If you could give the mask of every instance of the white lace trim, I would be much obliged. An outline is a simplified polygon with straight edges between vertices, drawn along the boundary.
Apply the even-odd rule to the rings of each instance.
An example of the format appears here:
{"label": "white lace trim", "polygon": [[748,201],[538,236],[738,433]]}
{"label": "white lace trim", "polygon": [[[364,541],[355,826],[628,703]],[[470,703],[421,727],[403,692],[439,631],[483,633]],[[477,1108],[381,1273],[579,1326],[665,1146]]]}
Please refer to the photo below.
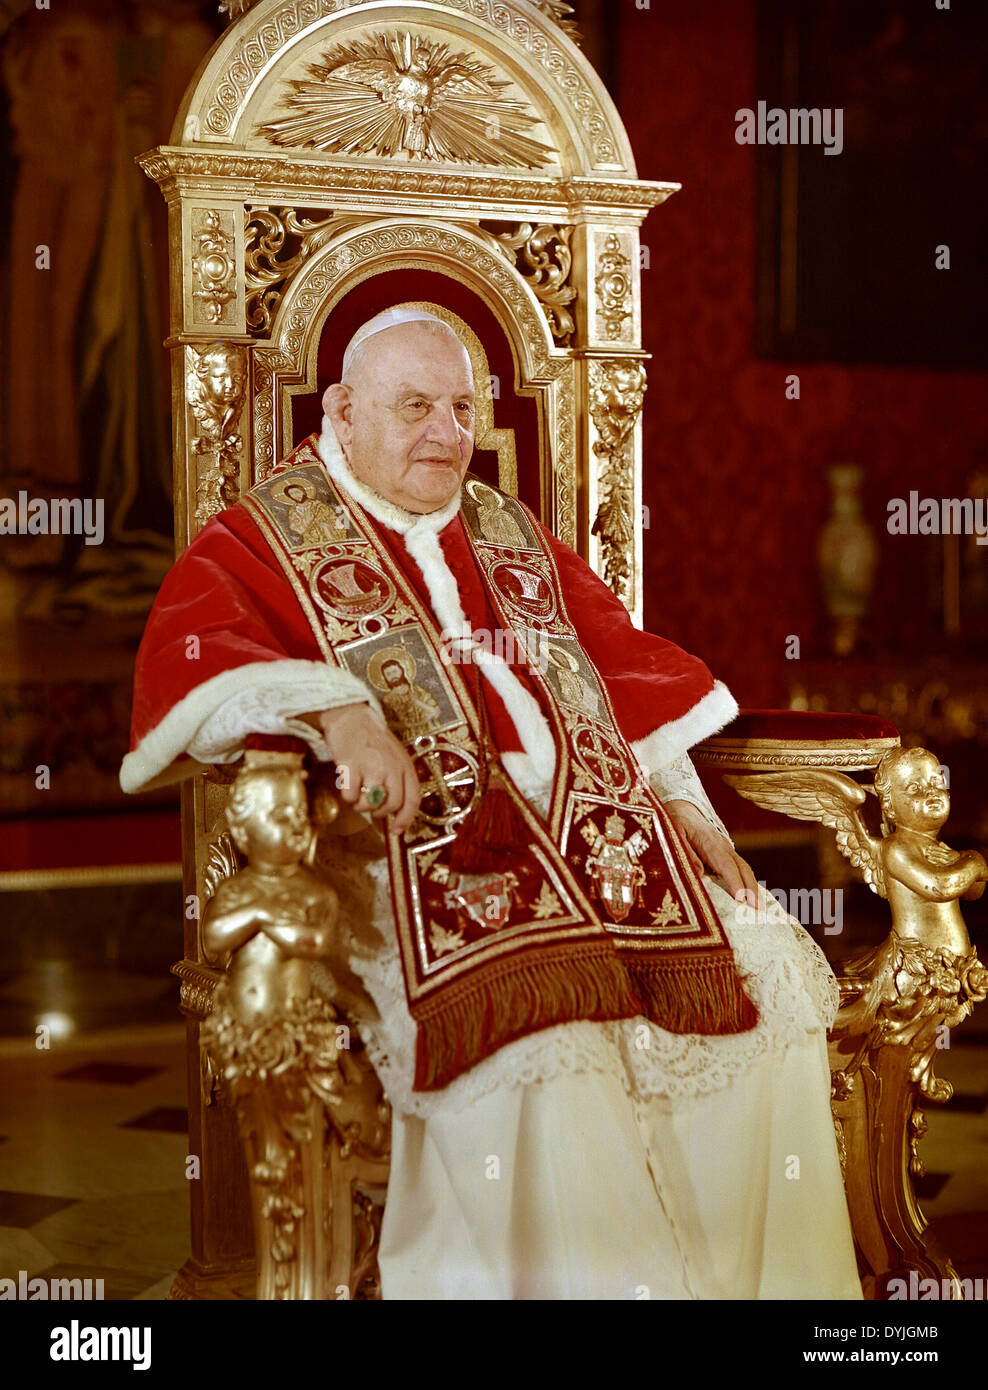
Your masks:
{"label": "white lace trim", "polygon": [[663,803],[672,800],[685,800],[694,805],[708,821],[733,845],[729,832],[710,802],[705,789],[688,754],[684,754],[667,766],[649,773],[649,785]]}

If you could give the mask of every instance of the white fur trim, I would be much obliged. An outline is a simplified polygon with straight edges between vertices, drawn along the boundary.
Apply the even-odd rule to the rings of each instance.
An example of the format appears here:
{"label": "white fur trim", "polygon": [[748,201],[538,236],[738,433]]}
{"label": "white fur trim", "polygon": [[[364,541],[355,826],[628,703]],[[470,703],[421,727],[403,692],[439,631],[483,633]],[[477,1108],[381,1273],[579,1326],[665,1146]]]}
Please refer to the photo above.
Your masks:
{"label": "white fur trim", "polygon": [[523,797],[531,803],[547,800],[552,790],[552,776],[546,779],[539,776],[529,755],[521,752],[509,752],[501,754],[501,761],[507,774]]}
{"label": "white fur trim", "polygon": [[[526,753],[531,759],[535,778],[540,781],[552,778],[555,766],[555,745],[547,722],[535,698],[521,683],[503,658],[483,647],[475,647],[471,658],[504,702]],[[433,613],[442,627],[444,640],[467,639],[473,635],[460,602],[457,583],[446,563],[436,531],[413,528],[405,534],[406,548],[421,570],[428,590]]]}
{"label": "white fur trim", "polygon": [[713,689],[680,718],[657,728],[651,734],[629,745],[647,774],[661,770],[680,757],[692,746],[715,733],[736,717],[739,711],[737,703],[724,684],[716,680]]}
{"label": "white fur trim", "polygon": [[[180,700],[123,760],[119,777],[124,792],[136,792],[162,772],[182,753],[188,752],[207,723],[223,705],[250,690],[262,689],[284,691],[285,732],[307,737],[300,724],[288,722],[293,716],[350,703],[368,702],[380,714],[380,706],[375,696],[355,675],[322,662],[287,659],[266,662],[254,662],[223,672],[196,687]],[[222,757],[223,762],[237,755],[239,749],[231,748]],[[315,730],[310,730],[313,746],[322,742]],[[257,729],[241,729],[241,739]],[[292,699],[293,686],[299,694]]]}

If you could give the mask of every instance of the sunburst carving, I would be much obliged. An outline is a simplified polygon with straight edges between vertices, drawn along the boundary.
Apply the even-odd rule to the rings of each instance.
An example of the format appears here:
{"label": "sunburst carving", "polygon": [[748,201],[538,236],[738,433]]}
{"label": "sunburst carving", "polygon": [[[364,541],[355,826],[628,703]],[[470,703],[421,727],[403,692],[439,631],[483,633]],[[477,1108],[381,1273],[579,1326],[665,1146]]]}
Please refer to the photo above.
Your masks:
{"label": "sunburst carving", "polygon": [[257,128],[257,133],[280,147],[497,166],[540,168],[550,161],[554,151],[529,136],[539,118],[522,102],[508,96],[509,83],[497,79],[492,67],[464,53],[454,52],[449,45],[406,32],[393,32],[343,44],[324,54],[322,63],[309,65],[307,78],[291,82],[292,91],[285,99],[286,114]]}

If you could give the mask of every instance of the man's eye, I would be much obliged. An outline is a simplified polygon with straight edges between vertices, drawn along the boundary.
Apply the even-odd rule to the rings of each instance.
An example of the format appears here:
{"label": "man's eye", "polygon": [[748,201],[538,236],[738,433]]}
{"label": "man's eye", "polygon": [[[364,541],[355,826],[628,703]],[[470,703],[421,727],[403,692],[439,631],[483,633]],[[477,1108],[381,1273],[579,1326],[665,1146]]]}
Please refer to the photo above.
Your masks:
{"label": "man's eye", "polygon": [[462,402],[457,404],[457,410],[463,415],[469,418],[473,416],[474,412],[474,408],[472,404],[468,402]]}

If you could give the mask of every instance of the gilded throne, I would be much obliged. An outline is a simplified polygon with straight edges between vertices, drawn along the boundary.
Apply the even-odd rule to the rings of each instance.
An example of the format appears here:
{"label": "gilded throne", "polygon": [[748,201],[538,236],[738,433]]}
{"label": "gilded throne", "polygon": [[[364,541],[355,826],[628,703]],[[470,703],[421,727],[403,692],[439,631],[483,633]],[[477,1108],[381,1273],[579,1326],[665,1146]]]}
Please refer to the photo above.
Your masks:
{"label": "gilded throne", "polygon": [[[639,287],[639,226],[679,185],[639,181],[621,119],[581,48],[569,6],[557,0],[264,0],[230,4],[231,25],[204,61],[178,113],[171,142],[141,158],[169,210],[176,547],[181,551],[211,516],[234,501],[320,424],[320,386],[337,378],[341,350],[358,325],[390,303],[424,306],[453,324],[469,347],[481,392],[474,471],[527,503],[559,537],[584,555],[639,621],[641,617],[641,416],[646,384]],[[185,958],[175,967],[188,1026],[191,1150],[201,1157],[202,1180],[192,1185],[192,1253],[172,1297],[375,1297],[375,1245],[388,1174],[388,1111],[377,1079],[343,1013],[310,989],[308,961],[293,961],[295,1013],[282,1017],[273,969],[249,943],[222,937],[222,907],[250,869],[250,810],[231,805],[232,769],[186,766],[182,792],[187,902],[204,905],[186,919]],[[895,729],[879,719],[753,712],[697,750],[696,762],[732,772],[742,796],[837,829],[839,848],[870,873],[873,888],[894,899],[893,934],[843,979],[845,1005],[831,1041],[834,1115],[865,1292],[876,1297],[897,1268],[950,1275],[950,1261],[931,1238],[912,1191],[924,1100],[946,1100],[949,1089],[931,1074],[937,1027],[959,1023],[988,984],[957,917],[949,932],[888,886],[895,876],[872,869],[882,849],[860,815],[866,777],[899,742]],[[315,833],[301,832],[297,850],[332,883],[333,836],[347,833],[346,816],[311,768],[307,811]],[[248,752],[241,777],[288,799],[300,797],[299,755],[266,747]],[[302,489],[284,489],[298,534],[333,527]],[[415,693],[411,675],[382,669],[381,682]]]}

